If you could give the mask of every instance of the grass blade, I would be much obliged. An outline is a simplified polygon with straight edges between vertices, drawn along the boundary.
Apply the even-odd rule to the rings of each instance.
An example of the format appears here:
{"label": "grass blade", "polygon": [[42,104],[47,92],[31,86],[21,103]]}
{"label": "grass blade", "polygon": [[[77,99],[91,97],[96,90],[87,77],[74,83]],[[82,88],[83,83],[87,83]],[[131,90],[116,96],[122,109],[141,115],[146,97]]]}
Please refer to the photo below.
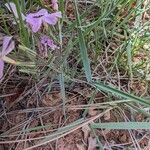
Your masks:
{"label": "grass blade", "polygon": [[133,75],[132,70],[132,43],[130,40],[127,45],[127,58],[129,70],[130,77],[131,83],[132,86]]}
{"label": "grass blade", "polygon": [[128,129],[126,130],[131,129],[150,129],[150,122],[119,122],[117,123],[111,122],[107,123],[93,123],[92,122],[91,127],[95,129],[95,128],[97,129],[101,128],[99,129]]}
{"label": "grass blade", "polygon": [[81,27],[81,22],[79,14],[77,5],[77,1],[75,0],[74,0],[75,2],[76,15],[77,23],[78,30],[79,42],[80,51],[83,64],[86,77],[86,78],[88,82],[92,80],[91,70],[90,68],[90,64],[89,60],[86,46],[84,37]]}
{"label": "grass blade", "polygon": [[20,35],[22,39],[24,45],[28,47],[29,47],[29,38],[28,33],[25,27],[24,22],[22,18],[20,7],[19,1],[18,0],[14,0],[14,2],[16,6],[17,11],[19,19],[20,33]]}
{"label": "grass blade", "polygon": [[61,94],[63,102],[63,109],[65,120],[66,118],[66,111],[65,107],[66,101],[65,86],[63,73],[62,72],[59,76],[59,80],[61,92]]}
{"label": "grass blade", "polygon": [[126,98],[124,99],[132,100],[132,101],[140,103],[147,106],[150,106],[150,102],[147,101],[142,98],[136,96],[122,91],[114,88],[115,87],[108,86],[110,85],[106,85],[102,83],[93,82],[93,86],[97,88],[99,90],[100,90],[111,93],[116,96],[119,97]]}

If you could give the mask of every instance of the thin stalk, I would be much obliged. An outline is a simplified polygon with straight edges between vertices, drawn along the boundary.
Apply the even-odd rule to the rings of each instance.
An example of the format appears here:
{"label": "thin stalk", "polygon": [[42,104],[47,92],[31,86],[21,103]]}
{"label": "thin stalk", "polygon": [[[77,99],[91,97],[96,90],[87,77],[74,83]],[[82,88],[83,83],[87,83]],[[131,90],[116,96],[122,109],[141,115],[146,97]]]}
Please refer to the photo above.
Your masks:
{"label": "thin stalk", "polygon": [[14,0],[14,2],[16,6],[17,11],[19,19],[19,25],[20,31],[20,35],[22,39],[24,45],[28,47],[29,47],[29,42],[28,33],[24,25],[24,21],[23,21],[20,9],[19,2],[18,0]]}

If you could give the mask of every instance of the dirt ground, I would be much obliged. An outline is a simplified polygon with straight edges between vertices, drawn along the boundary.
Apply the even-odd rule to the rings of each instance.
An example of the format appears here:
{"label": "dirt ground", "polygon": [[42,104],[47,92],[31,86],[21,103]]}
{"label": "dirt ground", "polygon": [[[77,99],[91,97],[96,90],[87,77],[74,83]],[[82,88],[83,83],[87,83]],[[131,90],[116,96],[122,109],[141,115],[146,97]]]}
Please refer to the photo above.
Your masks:
{"label": "dirt ground", "polygon": [[[2,92],[7,96],[3,98],[0,97],[0,150],[26,150],[30,147],[40,143],[44,136],[55,133],[60,130],[58,128],[64,127],[82,118],[89,119],[103,113],[105,109],[96,107],[91,105],[86,109],[84,109],[84,105],[91,104],[90,99],[93,92],[91,87],[89,87],[83,83],[83,84],[72,85],[66,88],[66,96],[65,105],[63,102],[63,98],[58,87],[53,87],[53,89],[47,94],[44,93],[44,89],[41,85],[27,86],[33,84],[28,77],[23,81],[16,79],[16,82],[8,78],[7,83],[2,85],[0,89],[6,89]],[[56,139],[41,146],[31,149],[36,150],[101,150],[100,144],[102,144],[105,150],[134,150],[136,146],[140,150],[150,150],[150,131],[144,130],[125,130],[91,129],[90,124],[86,124],[80,127],[61,137],[60,135]],[[100,117],[94,120],[94,122],[119,122],[127,121],[131,119],[138,122],[143,121],[150,121],[149,118],[145,118],[141,113],[136,113],[132,112],[125,108],[126,107],[121,105],[118,109],[113,109],[109,111]],[[93,104],[98,104],[103,102],[107,102],[108,94],[101,92],[96,92],[93,102]],[[137,81],[132,85],[131,89],[138,95],[142,94],[145,88],[141,82]],[[74,8],[71,2],[68,2],[66,8],[68,20],[75,20]],[[129,84],[126,80],[120,80],[121,87],[125,87],[126,90]],[[101,69],[97,68],[97,74],[101,74]],[[93,11],[91,16],[91,18],[97,14]],[[136,61],[142,55],[135,57]],[[118,84],[118,80],[114,80],[114,83]],[[69,64],[74,66],[74,61]],[[48,3],[50,1],[46,0],[44,1]],[[124,110],[120,110],[123,106]],[[80,71],[80,66],[78,66],[78,67]],[[5,85],[6,88],[2,87]],[[94,66],[92,69],[94,70]]]}
{"label": "dirt ground", "polygon": [[[39,137],[40,138],[54,132],[58,127],[62,127],[67,125],[81,118],[83,114],[83,109],[79,109],[83,104],[87,104],[89,100],[89,96],[91,93],[90,89],[86,88],[78,88],[74,88],[73,92],[68,91],[67,96],[67,103],[65,107],[65,112],[63,111],[63,107],[61,95],[59,91],[55,91],[43,97],[41,101],[32,97],[22,100],[18,103],[13,103],[21,94],[21,89],[17,90],[16,94],[7,98],[4,103],[1,99],[1,112],[5,113],[6,109],[11,109],[1,117],[0,126],[1,137],[1,141],[14,141],[13,143],[5,144],[1,144],[1,150],[9,150],[7,149],[16,150],[20,150],[25,149],[36,144],[40,141]],[[95,150],[99,147],[96,143],[95,132],[97,137],[101,142],[106,149],[120,150],[125,149],[126,146],[130,146],[134,148],[134,144],[138,143],[141,148],[147,150],[149,149],[150,140],[147,138],[150,136],[148,132],[143,130],[139,131],[115,130],[96,130],[92,131],[89,125],[86,125],[76,130],[67,135],[49,143],[45,145],[34,148],[39,150],[43,149],[44,150]],[[121,120],[121,116],[117,115],[118,112],[110,111],[104,115],[99,119],[95,120],[102,122],[115,122]],[[89,118],[101,112],[102,110],[90,108],[87,112],[86,117]],[[95,98],[95,102],[99,103],[104,101],[104,95],[98,91]],[[138,121],[143,121],[144,119],[143,114],[139,114],[134,118]],[[29,140],[21,142],[16,142],[22,139],[33,139],[37,138],[37,140]],[[124,113],[131,119],[131,114],[128,111]],[[38,126],[45,126],[45,128],[38,129]],[[8,108],[13,104],[12,108]],[[136,141],[135,143],[132,141]]]}

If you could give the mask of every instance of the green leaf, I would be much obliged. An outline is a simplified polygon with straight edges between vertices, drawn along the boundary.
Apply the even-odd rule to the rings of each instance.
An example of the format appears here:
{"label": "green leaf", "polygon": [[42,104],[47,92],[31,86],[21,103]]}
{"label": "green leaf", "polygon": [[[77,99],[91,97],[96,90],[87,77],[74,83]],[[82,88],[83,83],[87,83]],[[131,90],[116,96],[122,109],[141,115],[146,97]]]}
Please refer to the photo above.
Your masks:
{"label": "green leaf", "polygon": [[78,30],[79,42],[80,51],[83,64],[86,77],[86,78],[89,83],[92,79],[91,71],[90,66],[89,58],[88,57],[87,48],[85,43],[85,39],[81,28],[81,22],[79,14],[76,0],[74,0],[75,2],[76,15],[77,23]]}
{"label": "green leaf", "polygon": [[119,97],[134,101],[135,102],[137,102],[147,106],[150,106],[150,102],[147,101],[142,98],[136,96],[128,93],[126,92],[124,92],[108,85],[106,85],[102,83],[93,82],[93,84],[92,85],[98,89],[99,90],[100,90],[111,93],[116,96]]}
{"label": "green leaf", "polygon": [[129,72],[131,81],[131,83],[133,78],[132,67],[132,43],[130,40],[127,45],[127,57],[129,69]]}
{"label": "green leaf", "polygon": [[131,129],[150,129],[150,122],[119,122],[117,123],[111,122],[107,123],[92,123],[91,126],[94,130],[95,128],[98,129],[128,129],[126,130]]}

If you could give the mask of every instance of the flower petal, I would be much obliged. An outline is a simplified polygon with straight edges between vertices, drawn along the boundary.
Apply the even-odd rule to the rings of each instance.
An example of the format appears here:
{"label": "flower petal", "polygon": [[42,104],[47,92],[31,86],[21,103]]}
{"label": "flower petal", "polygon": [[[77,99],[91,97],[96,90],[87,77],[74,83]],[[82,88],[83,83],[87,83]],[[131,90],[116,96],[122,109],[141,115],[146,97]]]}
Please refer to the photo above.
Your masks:
{"label": "flower petal", "polygon": [[12,36],[5,36],[3,39],[2,52],[2,56],[9,54],[15,47],[15,44],[13,40],[12,42]]}
{"label": "flower petal", "polygon": [[38,16],[43,16],[48,14],[48,11],[46,9],[42,9],[40,10],[36,13],[33,13],[33,15],[37,17]]}
{"label": "flower petal", "polygon": [[55,25],[57,22],[59,17],[60,19],[62,17],[61,12],[57,12],[55,13],[49,14],[45,16],[43,20],[45,20],[43,21],[51,25]]}
{"label": "flower petal", "polygon": [[[18,16],[17,8],[16,10],[16,5],[14,3],[10,2],[11,3],[6,3],[5,5],[8,9],[10,12],[14,14],[16,18],[20,18]],[[21,13],[22,19],[25,20],[25,16]]]}
{"label": "flower petal", "polygon": [[38,18],[36,19],[43,17],[43,16],[48,14],[48,11],[46,9],[42,9],[37,12],[33,13],[29,13],[26,17],[27,20],[29,18],[27,17],[34,18]]}
{"label": "flower petal", "polygon": [[3,76],[4,65],[4,61],[2,60],[0,60],[0,80]]}
{"label": "flower petal", "polygon": [[62,18],[62,13],[60,11],[58,12],[53,13],[53,15],[54,15],[59,18]]}
{"label": "flower petal", "polygon": [[58,3],[58,0],[51,0],[51,2],[52,4],[57,3]]}
{"label": "flower petal", "polygon": [[27,17],[26,15],[26,21],[30,26],[33,32],[37,32],[40,28],[42,24],[42,19],[40,18],[33,18],[33,17],[30,13]]}
{"label": "flower petal", "polygon": [[54,49],[58,48],[54,43],[54,41],[47,36],[45,35],[43,36],[41,36],[41,44],[45,46],[43,47],[49,47],[53,50],[56,50]]}
{"label": "flower petal", "polygon": [[42,20],[43,16],[47,15],[48,13],[49,12],[45,9],[41,9],[41,10],[35,13],[31,13],[26,16],[26,21],[31,27],[33,32],[37,32],[40,28],[42,24]]}
{"label": "flower petal", "polygon": [[32,31],[35,33],[39,30],[42,24],[42,20],[40,19],[36,19],[34,23],[33,25],[32,23]]}
{"label": "flower petal", "polygon": [[58,10],[58,1],[56,0],[51,0],[52,6],[52,7],[54,10]]}
{"label": "flower petal", "polygon": [[58,9],[58,5],[59,4],[55,3],[53,5],[52,3],[52,8],[57,11]]}

